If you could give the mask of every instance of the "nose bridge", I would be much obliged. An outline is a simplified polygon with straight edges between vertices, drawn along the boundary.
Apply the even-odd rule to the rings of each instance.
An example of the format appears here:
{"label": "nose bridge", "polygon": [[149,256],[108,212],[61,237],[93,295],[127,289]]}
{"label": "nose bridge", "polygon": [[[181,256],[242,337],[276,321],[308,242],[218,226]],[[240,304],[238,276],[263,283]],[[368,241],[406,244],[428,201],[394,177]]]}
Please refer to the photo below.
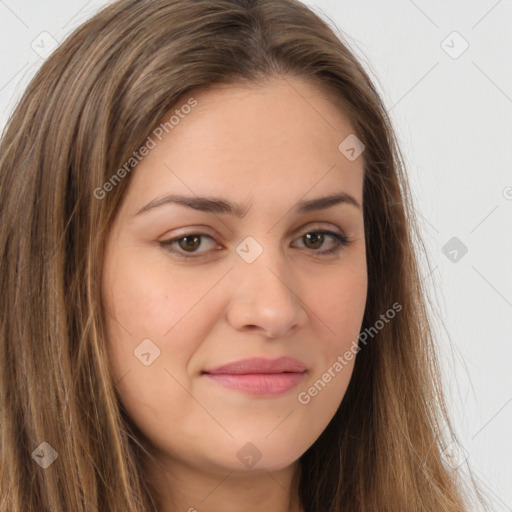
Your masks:
{"label": "nose bridge", "polygon": [[251,287],[255,285],[255,289],[250,292],[271,290],[277,295],[291,293],[289,287],[290,273],[286,266],[282,252],[279,244],[272,242],[272,236],[267,234],[266,237],[258,236],[259,242],[254,236],[248,236],[241,242],[237,248],[237,253],[241,260],[237,262],[235,269],[240,278],[240,282],[246,282]]}

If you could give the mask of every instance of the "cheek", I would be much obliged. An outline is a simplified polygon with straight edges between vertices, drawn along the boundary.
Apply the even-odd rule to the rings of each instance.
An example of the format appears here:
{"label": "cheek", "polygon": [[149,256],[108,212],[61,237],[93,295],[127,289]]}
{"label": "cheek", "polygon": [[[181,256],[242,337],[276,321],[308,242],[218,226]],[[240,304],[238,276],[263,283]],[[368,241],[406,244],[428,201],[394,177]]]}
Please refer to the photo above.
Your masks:
{"label": "cheek", "polygon": [[317,402],[314,408],[325,408],[329,414],[333,414],[341,402],[351,377],[358,349],[358,341],[364,314],[367,296],[367,281],[366,268],[363,264],[352,268],[348,273],[345,269],[328,284],[322,287],[322,291],[311,299],[319,318],[318,329],[322,329],[327,334],[321,338],[319,350],[321,354],[311,376],[307,383],[308,389],[302,388],[308,396],[300,403],[309,403],[309,400]]}
{"label": "cheek", "polygon": [[[131,410],[134,417],[144,418],[150,408],[154,412],[160,408],[161,400],[166,396],[172,396],[175,401],[186,396],[178,383],[187,387],[189,362],[212,328],[220,313],[209,294],[220,278],[211,272],[203,271],[197,268],[189,270],[184,267],[171,266],[162,254],[149,258],[144,250],[138,251],[136,247],[130,250],[120,251],[105,264],[103,287],[106,308],[107,332],[111,369],[125,403]],[[172,410],[170,402],[165,410]],[[144,360],[151,363],[145,367]]]}
{"label": "cheek", "polygon": [[319,341],[317,363],[313,369],[309,378],[299,390],[297,397],[297,401],[306,419],[304,423],[308,427],[303,430],[304,437],[319,436],[331,420],[342,402],[351,378],[358,350],[358,338],[364,313],[366,297],[364,282],[358,287],[352,287],[347,283],[347,287],[324,295],[323,302],[319,302],[320,310],[324,313],[321,317],[323,322],[328,328],[329,335]]}
{"label": "cheek", "polygon": [[348,271],[344,269],[336,276],[330,278],[323,285],[319,291],[310,298],[311,302],[314,306],[314,311],[325,326],[328,335],[324,337],[324,350],[332,356],[334,352],[344,351],[354,339],[357,340],[361,328],[367,297],[367,280],[366,269],[363,265],[358,268],[351,267]]}
{"label": "cheek", "polygon": [[171,378],[165,369],[182,380],[186,366],[196,348],[196,340],[201,340],[200,324],[191,325],[187,321],[200,293],[205,290],[198,290],[198,284],[193,286],[178,272],[173,272],[161,261],[143,261],[134,251],[124,251],[105,265],[103,288],[106,309],[107,335],[111,368],[116,382],[122,379],[124,395],[137,402],[143,408],[148,408],[168,385]]}
{"label": "cheek", "polygon": [[139,338],[150,337],[164,338],[183,319],[190,313],[200,298],[206,294],[211,281],[207,276],[201,277],[183,268],[170,265],[163,255],[157,253],[156,257],[148,258],[144,250],[139,251],[135,248],[132,255],[129,251],[123,251],[123,256],[113,260],[107,269],[104,287],[108,310],[122,328]]}

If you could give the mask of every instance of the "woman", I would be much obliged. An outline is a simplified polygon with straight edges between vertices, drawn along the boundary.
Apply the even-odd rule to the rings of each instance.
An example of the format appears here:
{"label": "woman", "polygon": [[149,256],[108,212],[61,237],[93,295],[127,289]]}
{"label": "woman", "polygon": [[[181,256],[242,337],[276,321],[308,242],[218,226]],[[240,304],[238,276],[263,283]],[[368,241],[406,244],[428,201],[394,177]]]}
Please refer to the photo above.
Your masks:
{"label": "woman", "polygon": [[406,180],[393,131],[379,96],[357,60],[323,20],[295,0],[122,0],[107,7],[75,31],[45,63],[27,89],[2,138],[0,163],[1,317],[0,354],[1,440],[0,510],[17,511],[259,511],[286,512],[399,511],[463,511],[472,506],[462,479],[443,454],[453,435],[443,399],[413,240],[418,236]]}

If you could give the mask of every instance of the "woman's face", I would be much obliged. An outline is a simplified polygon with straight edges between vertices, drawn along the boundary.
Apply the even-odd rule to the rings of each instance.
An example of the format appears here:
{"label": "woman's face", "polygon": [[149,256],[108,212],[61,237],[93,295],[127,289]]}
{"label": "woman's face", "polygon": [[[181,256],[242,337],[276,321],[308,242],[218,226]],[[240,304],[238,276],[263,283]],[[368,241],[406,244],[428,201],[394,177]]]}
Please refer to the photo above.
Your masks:
{"label": "woman's face", "polygon": [[[155,145],[132,172],[132,180],[108,239],[102,286],[107,311],[110,360],[119,395],[130,417],[151,443],[151,447],[167,465],[182,464],[211,472],[275,470],[291,465],[313,444],[335,414],[350,381],[354,360],[343,355],[355,347],[366,303],[367,279],[362,201],[364,155],[354,159],[352,127],[344,116],[315,88],[297,79],[286,78],[252,88],[230,85],[186,96],[164,120],[179,109],[179,121],[159,138],[152,134]],[[322,204],[316,200],[338,194],[343,199]],[[181,108],[192,95],[198,103],[192,108]],[[349,245],[338,245],[336,234],[349,238]],[[183,197],[179,204],[170,200],[171,196]]]}

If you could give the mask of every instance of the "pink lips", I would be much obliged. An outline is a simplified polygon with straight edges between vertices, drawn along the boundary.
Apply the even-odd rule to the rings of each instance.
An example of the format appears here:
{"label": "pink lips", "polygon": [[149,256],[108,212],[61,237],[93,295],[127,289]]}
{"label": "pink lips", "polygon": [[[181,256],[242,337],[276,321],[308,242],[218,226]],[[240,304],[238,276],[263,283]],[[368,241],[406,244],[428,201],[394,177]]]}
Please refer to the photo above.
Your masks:
{"label": "pink lips", "polygon": [[296,387],[305,375],[307,368],[303,363],[296,359],[288,357],[283,357],[276,359],[254,358],[241,360],[226,364],[213,369],[204,370],[203,374],[209,378],[226,387],[246,392],[250,394],[261,396],[274,396],[282,394]]}

